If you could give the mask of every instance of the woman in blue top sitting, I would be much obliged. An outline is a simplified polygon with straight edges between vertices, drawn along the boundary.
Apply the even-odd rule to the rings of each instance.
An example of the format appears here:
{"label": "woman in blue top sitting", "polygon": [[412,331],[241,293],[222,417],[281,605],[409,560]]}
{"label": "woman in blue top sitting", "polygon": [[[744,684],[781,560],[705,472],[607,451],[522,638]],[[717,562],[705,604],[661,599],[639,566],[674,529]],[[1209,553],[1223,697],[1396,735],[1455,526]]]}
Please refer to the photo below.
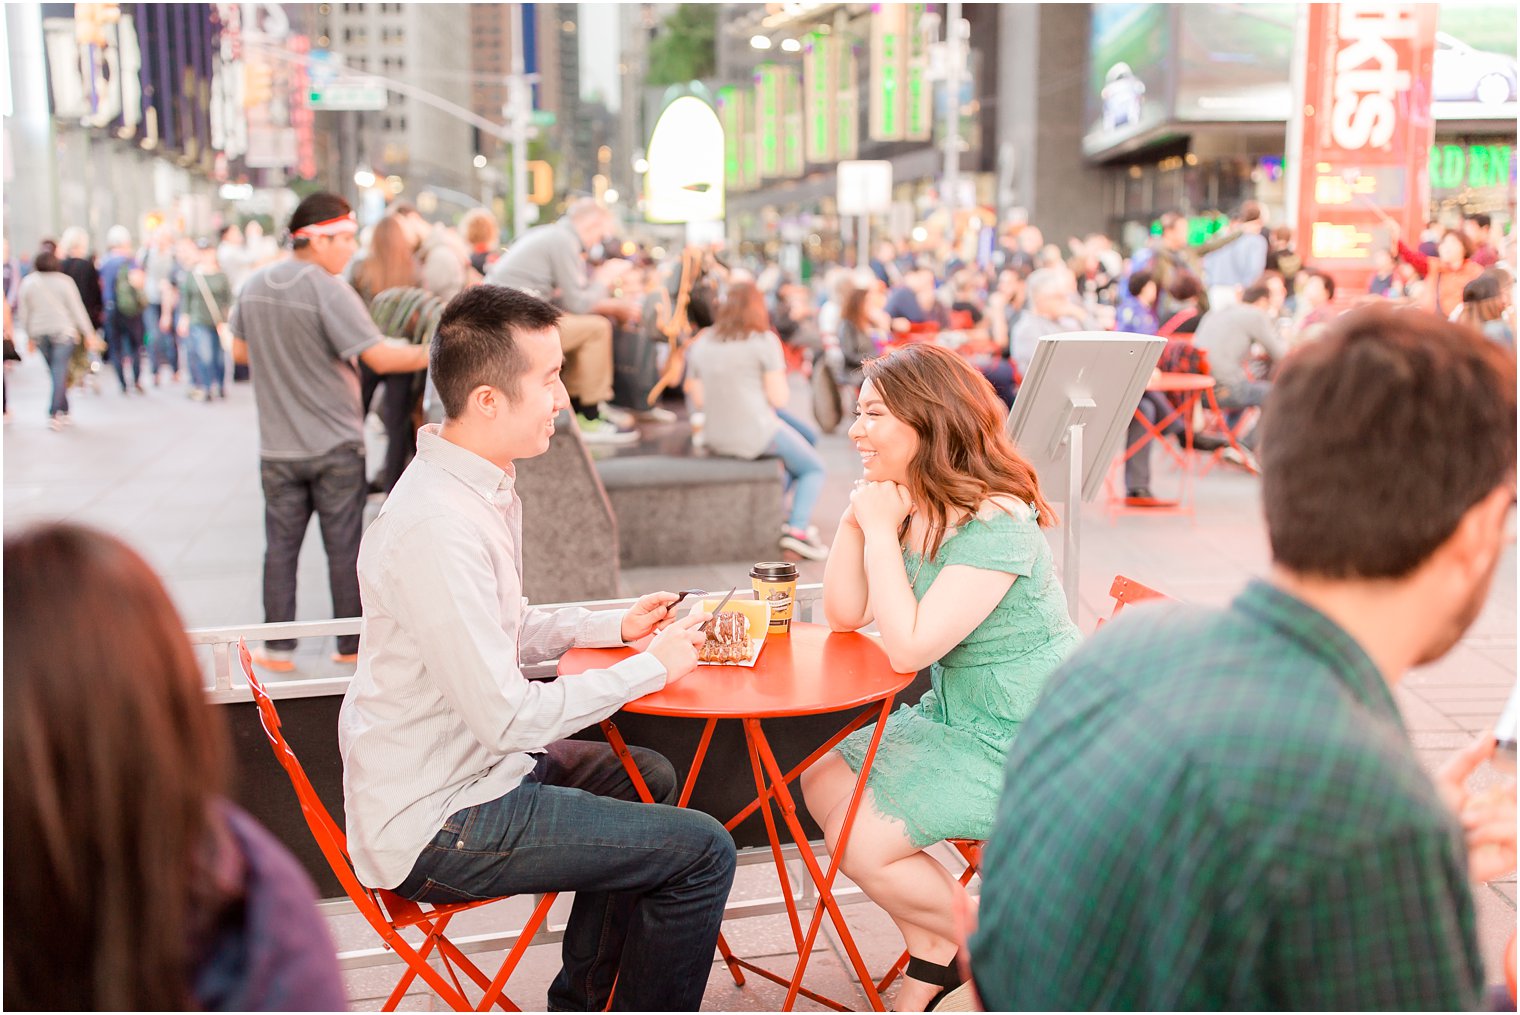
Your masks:
{"label": "woman in blue top sitting", "polygon": [[[834,631],[853,631],[875,622],[891,664],[902,673],[930,667],[932,690],[889,717],[840,868],[890,915],[903,934],[912,960],[895,1005],[897,1011],[926,1010],[958,982],[953,911],[959,885],[924,848],[949,838],[984,839],[990,831],[1008,749],[1050,674],[1079,641],[1041,527],[1056,523],[1032,469],[1005,434],[1005,410],[988,381],[955,352],[925,343],[908,346],[867,364],[852,437],[865,469],[839,525],[824,578],[824,613]],[[854,733],[802,777],[806,802],[833,851],[872,730]]]}

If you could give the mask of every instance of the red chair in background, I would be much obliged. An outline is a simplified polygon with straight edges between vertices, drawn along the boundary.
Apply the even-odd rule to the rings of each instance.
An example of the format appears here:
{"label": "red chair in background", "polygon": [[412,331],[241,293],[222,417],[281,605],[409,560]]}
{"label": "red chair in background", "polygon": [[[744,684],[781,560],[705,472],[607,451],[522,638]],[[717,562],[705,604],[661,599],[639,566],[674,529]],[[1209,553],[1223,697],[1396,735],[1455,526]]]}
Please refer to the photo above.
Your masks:
{"label": "red chair in background", "polygon": [[[1167,595],[1122,575],[1115,575],[1109,593],[1115,602],[1107,621],[1111,621],[1117,618],[1126,606],[1150,600],[1172,600]],[[1097,627],[1101,627],[1106,619],[1099,618]]]}
{"label": "red chair in background", "polygon": [[[352,866],[344,834],[321,801],[284,735],[274,703],[254,671],[251,656],[243,640],[238,641],[242,666],[259,711],[261,723],[275,755],[291,781],[308,827],[347,895],[385,944],[408,968],[384,1004],[383,1011],[393,1011],[419,975],[451,1009],[458,1011],[485,1010],[494,1006],[509,1011],[520,1011],[504,993],[505,984],[545,919],[557,895],[550,894],[541,898],[494,978],[489,978],[444,934],[450,922],[459,913],[504,900],[495,899],[459,904],[424,906],[384,889],[370,889],[361,884]],[[463,971],[484,993],[478,1005],[468,1000],[455,969]],[[414,946],[403,937],[402,930],[415,930],[422,934],[421,946]],[[449,975],[447,980],[429,961],[436,954]]]}

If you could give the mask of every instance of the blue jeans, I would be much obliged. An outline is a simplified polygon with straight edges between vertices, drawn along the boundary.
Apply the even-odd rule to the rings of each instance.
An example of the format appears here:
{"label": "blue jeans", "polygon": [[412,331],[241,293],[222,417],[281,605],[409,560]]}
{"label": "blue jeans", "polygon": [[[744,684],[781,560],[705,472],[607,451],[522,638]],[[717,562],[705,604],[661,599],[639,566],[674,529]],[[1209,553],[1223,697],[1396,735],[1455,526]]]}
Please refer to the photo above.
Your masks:
{"label": "blue jeans", "polygon": [[[406,897],[430,903],[462,902],[518,894],[574,891],[575,898],[562,943],[563,967],[548,991],[549,1011],[596,1011],[604,1009],[617,981],[612,1010],[696,1011],[700,1008],[736,863],[733,839],[717,820],[699,811],[641,803],[620,762],[607,744],[564,740],[548,745],[530,776],[504,797],[451,814],[396,892]],[[656,753],[636,747],[631,749],[654,798],[668,803],[676,798],[676,776],[670,763]]]}
{"label": "blue jeans", "polygon": [[785,489],[793,494],[788,523],[789,528],[805,531],[809,525],[813,510],[821,493],[825,479],[824,462],[814,447],[818,439],[811,427],[787,413],[780,410],[782,424],[765,451],[764,455],[780,457],[786,473]]}
{"label": "blue jeans", "polygon": [[127,368],[130,364],[133,385],[140,386],[142,378],[143,319],[141,313],[131,316],[113,308],[107,314],[106,335],[110,358],[123,391],[128,391]]}
{"label": "blue jeans", "polygon": [[[264,560],[263,591],[266,623],[286,623],[295,620],[298,558],[313,511],[317,513],[327,559],[334,618],[360,617],[362,608],[357,572],[357,558],[362,535],[367,486],[363,445],[341,445],[319,458],[292,460],[260,460],[260,477],[265,500],[266,551]],[[357,652],[358,634],[337,637],[337,651],[346,654]],[[295,640],[266,640],[266,648],[279,651],[294,650]]]}
{"label": "blue jeans", "polygon": [[[1146,490],[1150,487],[1151,467],[1151,455],[1154,450],[1153,441],[1149,441],[1125,462],[1125,483],[1128,490]],[[1153,426],[1173,411],[1171,404],[1160,393],[1144,392],[1136,408]],[[1126,448],[1134,444],[1147,434],[1146,428],[1138,419],[1132,419],[1127,430]],[[1162,432],[1167,435],[1182,436],[1185,432],[1185,424],[1179,418],[1172,421]]]}
{"label": "blue jeans", "polygon": [[[1262,406],[1270,393],[1272,386],[1270,381],[1248,379],[1234,385],[1219,385],[1215,392],[1218,404],[1224,410],[1237,410],[1225,412],[1228,425],[1233,428],[1238,423],[1242,409]],[[1239,443],[1248,450],[1254,451],[1259,439],[1258,435],[1259,427],[1253,427],[1251,431],[1239,438]]]}
{"label": "blue jeans", "polygon": [[189,328],[188,346],[191,381],[192,385],[205,391],[210,396],[213,388],[225,394],[225,364],[219,335],[215,328],[207,325],[191,324]]}
{"label": "blue jeans", "polygon": [[166,330],[159,327],[162,311],[162,305],[150,305],[144,318],[145,340],[150,354],[150,372],[156,376],[160,367],[167,365],[172,371],[177,373],[179,369],[179,352],[177,338],[172,328]]}
{"label": "blue jeans", "polygon": [[37,337],[36,343],[50,372],[52,384],[51,400],[48,414],[50,418],[56,415],[68,413],[69,409],[67,397],[67,374],[69,363],[76,343],[70,336],[44,335]]}

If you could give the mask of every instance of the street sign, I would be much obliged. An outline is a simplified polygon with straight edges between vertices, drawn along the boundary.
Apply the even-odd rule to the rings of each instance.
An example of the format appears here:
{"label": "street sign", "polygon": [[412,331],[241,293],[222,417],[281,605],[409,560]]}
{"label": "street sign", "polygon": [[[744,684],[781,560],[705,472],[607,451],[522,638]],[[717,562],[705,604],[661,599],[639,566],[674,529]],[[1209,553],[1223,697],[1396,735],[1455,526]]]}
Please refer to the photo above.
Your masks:
{"label": "street sign", "polygon": [[384,111],[388,104],[387,91],[383,84],[365,76],[353,74],[345,67],[341,56],[323,48],[310,51],[308,62],[309,100],[311,108],[317,110],[341,110]]}
{"label": "street sign", "polygon": [[891,209],[892,166],[890,162],[878,160],[841,161],[837,165],[837,197],[838,213],[842,215],[865,215],[885,213]]}
{"label": "street sign", "polygon": [[313,110],[343,110],[384,111],[388,105],[387,89],[382,84],[374,84],[360,80],[337,80],[322,87],[313,83],[309,91],[310,105]]}
{"label": "street sign", "polygon": [[554,126],[557,121],[555,112],[551,110],[532,110],[530,118],[530,123],[535,126],[544,127]]}

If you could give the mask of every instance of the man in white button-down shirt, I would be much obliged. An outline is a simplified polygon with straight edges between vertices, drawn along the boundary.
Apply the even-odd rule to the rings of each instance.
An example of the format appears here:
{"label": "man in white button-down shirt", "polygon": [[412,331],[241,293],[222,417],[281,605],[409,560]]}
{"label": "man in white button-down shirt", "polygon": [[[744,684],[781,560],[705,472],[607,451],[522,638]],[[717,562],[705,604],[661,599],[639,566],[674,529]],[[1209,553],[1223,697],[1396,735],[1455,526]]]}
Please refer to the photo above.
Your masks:
{"label": "man in white button-down shirt", "polygon": [[[628,777],[607,745],[562,739],[694,669],[704,613],[673,621],[674,594],[651,593],[625,613],[535,610],[522,598],[521,515],[513,461],[544,453],[568,397],[562,382],[557,309],[516,289],[486,285],[464,291],[447,306],[431,348],[430,366],[446,419],[419,432],[418,452],[363,539],[358,568],[365,615],[359,662],[340,716],[348,845],[361,880],[421,901],[441,903],[550,891],[577,893],[563,941],[564,967],[549,991],[550,1010],[602,1010],[610,999],[619,1010],[696,1010],[700,1005],[735,864],[733,840],[717,820],[697,811],[639,803]],[[609,668],[550,682],[525,680],[519,665],[556,657],[571,647],[647,643],[643,651]],[[658,753],[633,749],[655,798],[675,799],[675,772]]]}

